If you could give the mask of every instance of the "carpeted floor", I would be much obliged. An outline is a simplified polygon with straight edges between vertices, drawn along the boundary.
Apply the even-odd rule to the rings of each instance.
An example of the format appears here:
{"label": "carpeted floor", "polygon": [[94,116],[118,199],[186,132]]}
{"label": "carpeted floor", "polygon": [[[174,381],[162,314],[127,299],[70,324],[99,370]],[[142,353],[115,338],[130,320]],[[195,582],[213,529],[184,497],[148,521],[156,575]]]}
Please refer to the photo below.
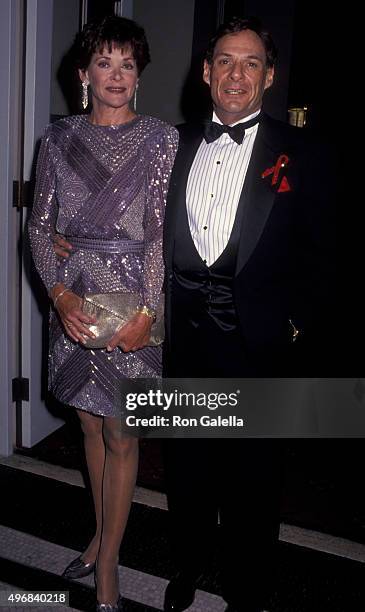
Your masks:
{"label": "carpeted floor", "polygon": [[[93,531],[93,522],[90,497],[86,489],[0,465],[2,500],[0,507],[0,582],[28,590],[67,590],[70,594],[70,607],[80,610],[92,610],[94,605],[94,595],[92,583],[68,582],[59,577],[59,568],[67,562],[60,557],[67,553],[72,559],[72,551],[83,551]],[[276,590],[271,602],[270,612],[361,612],[365,607],[364,564],[281,542],[279,546],[279,560],[277,569]],[[152,582],[143,602],[126,597],[125,612],[135,612],[161,609],[164,580],[171,577],[172,570],[167,539],[167,511],[133,503],[119,562],[127,572],[135,572],[143,584]],[[213,612],[224,609],[217,598],[206,604],[209,594],[220,595],[220,580],[216,556],[197,586],[203,591],[200,607],[191,609]],[[52,558],[46,565],[41,564],[42,550],[48,547],[52,550],[59,547],[59,559]]]}
{"label": "carpeted floor", "polygon": [[[298,439],[296,440],[277,440],[281,445],[285,459],[284,463],[282,507],[282,520],[288,523],[365,543],[365,488],[362,483],[364,444],[363,439]],[[31,449],[17,451],[49,463],[66,467],[80,469],[86,474],[83,457],[81,436],[78,421],[71,416],[67,424]],[[140,442],[140,463],[137,483],[141,486],[156,491],[165,491],[165,486],[160,441],[156,439],[142,440]]]}

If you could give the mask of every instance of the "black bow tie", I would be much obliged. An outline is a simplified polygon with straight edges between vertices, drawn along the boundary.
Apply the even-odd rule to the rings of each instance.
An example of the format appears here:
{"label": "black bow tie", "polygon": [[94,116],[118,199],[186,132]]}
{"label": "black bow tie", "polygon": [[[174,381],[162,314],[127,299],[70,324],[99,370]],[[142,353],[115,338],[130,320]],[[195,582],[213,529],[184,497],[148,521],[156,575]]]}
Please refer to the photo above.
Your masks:
{"label": "black bow tie", "polygon": [[238,144],[242,144],[245,134],[245,130],[257,124],[261,117],[261,113],[249,121],[239,123],[233,126],[222,124],[217,123],[213,121],[205,123],[204,128],[204,137],[207,143],[210,143],[216,140],[224,133],[228,133],[232,140]]}

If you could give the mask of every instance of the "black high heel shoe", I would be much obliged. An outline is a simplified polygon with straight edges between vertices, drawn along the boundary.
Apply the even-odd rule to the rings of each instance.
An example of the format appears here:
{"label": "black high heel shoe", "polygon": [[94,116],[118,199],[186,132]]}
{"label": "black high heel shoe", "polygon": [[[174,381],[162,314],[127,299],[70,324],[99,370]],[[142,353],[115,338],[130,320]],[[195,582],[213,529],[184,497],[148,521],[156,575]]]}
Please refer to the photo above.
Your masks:
{"label": "black high heel shoe", "polygon": [[119,593],[118,599],[115,605],[112,604],[96,603],[96,612],[123,612],[122,602],[122,598],[120,594]]}
{"label": "black high heel shoe", "polygon": [[66,568],[62,574],[62,577],[66,579],[71,580],[82,578],[91,574],[94,570],[96,564],[95,562],[85,563],[81,558],[81,556],[79,556],[70,563]]}

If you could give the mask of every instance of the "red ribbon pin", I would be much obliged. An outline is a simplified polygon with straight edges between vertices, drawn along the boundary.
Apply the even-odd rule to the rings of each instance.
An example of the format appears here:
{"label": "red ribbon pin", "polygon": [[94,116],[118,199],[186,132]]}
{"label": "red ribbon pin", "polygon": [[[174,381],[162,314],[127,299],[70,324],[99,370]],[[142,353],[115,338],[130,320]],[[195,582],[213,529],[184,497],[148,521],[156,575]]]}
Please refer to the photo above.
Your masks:
{"label": "red ribbon pin", "polygon": [[[278,158],[275,165],[265,170],[262,174],[262,178],[266,178],[268,176],[272,175],[271,184],[273,187],[278,183],[279,175],[283,168],[287,165],[289,161],[289,157],[285,154],[281,154]],[[281,181],[277,191],[280,192],[286,192],[291,190],[291,188],[286,177],[284,176]]]}

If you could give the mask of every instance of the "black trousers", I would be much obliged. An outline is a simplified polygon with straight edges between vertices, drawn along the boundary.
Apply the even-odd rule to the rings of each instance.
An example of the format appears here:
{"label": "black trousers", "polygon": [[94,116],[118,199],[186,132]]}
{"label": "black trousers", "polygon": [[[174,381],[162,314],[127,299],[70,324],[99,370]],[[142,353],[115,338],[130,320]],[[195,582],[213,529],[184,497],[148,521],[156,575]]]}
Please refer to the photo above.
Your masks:
{"label": "black trousers", "polygon": [[[255,608],[260,605],[265,605],[266,592],[270,587],[279,532],[279,521],[281,440],[265,439],[172,439],[164,441],[164,459],[166,475],[172,550],[176,568],[194,579],[203,572],[218,537],[220,541],[222,585],[224,598],[230,603]],[[172,349],[166,363],[166,375],[172,377],[241,377],[255,375],[248,363],[245,348],[236,330],[227,332],[216,327],[216,323],[209,318],[203,320],[199,326],[193,325],[179,317],[173,324]]]}
{"label": "black trousers", "polygon": [[[195,580],[204,570],[219,537],[223,595],[227,602],[234,604],[264,605],[267,593],[270,589],[279,529],[280,468],[278,464],[280,453],[280,440],[250,439],[172,439],[164,441],[164,454],[173,558],[178,569]],[[218,514],[220,525],[218,529]]]}

